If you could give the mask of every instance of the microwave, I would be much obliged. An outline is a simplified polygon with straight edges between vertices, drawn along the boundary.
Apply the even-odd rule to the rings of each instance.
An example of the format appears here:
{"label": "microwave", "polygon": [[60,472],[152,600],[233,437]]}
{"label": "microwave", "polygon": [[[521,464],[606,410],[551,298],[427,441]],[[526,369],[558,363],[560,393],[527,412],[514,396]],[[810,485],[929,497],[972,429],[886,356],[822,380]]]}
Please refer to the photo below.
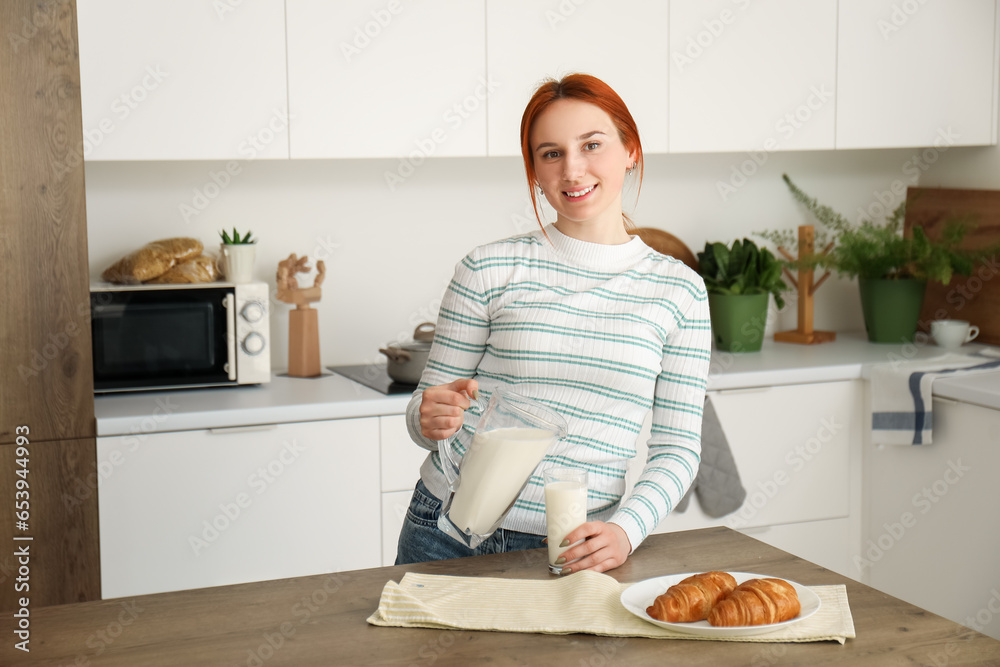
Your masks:
{"label": "microwave", "polygon": [[105,283],[92,283],[90,292],[95,393],[225,386],[266,383],[271,377],[269,338],[269,289],[265,282],[241,283],[212,282],[196,284],[164,285],[117,285]]}

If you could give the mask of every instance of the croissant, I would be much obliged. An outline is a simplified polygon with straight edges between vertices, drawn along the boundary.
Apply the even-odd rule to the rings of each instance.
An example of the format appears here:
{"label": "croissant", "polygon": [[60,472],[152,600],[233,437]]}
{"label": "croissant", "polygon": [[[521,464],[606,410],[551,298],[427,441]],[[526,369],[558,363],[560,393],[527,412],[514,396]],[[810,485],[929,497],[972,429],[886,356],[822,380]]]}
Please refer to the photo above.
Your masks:
{"label": "croissant", "polygon": [[717,602],[736,588],[736,581],[729,573],[717,571],[695,574],[668,588],[666,592],[657,597],[651,606],[646,609],[647,614],[654,619],[674,623],[694,622],[706,619],[710,611]]}
{"label": "croissant", "polygon": [[793,619],[799,614],[801,607],[797,594],[793,586],[784,580],[772,578],[751,579],[744,582],[713,607],[708,615],[708,623],[713,626],[745,626],[777,623]]}

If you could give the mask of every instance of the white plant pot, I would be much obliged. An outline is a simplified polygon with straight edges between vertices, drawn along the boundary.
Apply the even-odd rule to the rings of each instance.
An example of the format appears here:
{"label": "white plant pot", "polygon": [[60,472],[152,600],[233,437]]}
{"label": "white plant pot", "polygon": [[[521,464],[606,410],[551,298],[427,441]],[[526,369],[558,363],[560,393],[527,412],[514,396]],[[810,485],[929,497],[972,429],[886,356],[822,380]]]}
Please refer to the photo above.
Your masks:
{"label": "white plant pot", "polygon": [[233,283],[252,283],[256,249],[255,244],[250,244],[237,244],[233,245],[225,244],[221,246],[223,258],[223,270],[226,280]]}

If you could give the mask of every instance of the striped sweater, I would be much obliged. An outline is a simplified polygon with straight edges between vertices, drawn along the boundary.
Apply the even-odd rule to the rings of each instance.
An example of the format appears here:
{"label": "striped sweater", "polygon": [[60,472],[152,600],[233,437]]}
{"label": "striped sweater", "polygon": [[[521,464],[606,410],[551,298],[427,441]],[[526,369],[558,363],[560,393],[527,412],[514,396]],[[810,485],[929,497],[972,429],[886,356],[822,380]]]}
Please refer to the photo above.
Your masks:
{"label": "striped sweater", "polygon": [[[594,244],[567,237],[550,225],[541,230],[477,247],[459,263],[442,300],[434,342],[423,376],[407,408],[407,427],[414,441],[431,451],[421,468],[422,481],[436,497],[446,498],[447,488],[435,442],[422,436],[418,422],[422,390],[461,378],[477,379],[483,405],[497,385],[506,385],[557,410],[568,421],[568,436],[552,447],[501,526],[505,528],[542,535],[546,534],[541,468],[559,464],[588,470],[588,520],[612,521],[624,529],[634,549],[676,505],[693,481],[700,461],[700,430],[711,344],[707,297],[702,279],[682,263],[651,250],[637,237],[622,245]],[[622,501],[629,462],[636,454],[636,441],[651,408],[652,428],[647,462],[630,496]],[[455,449],[462,454],[471,442],[480,409],[475,401],[456,437]]]}

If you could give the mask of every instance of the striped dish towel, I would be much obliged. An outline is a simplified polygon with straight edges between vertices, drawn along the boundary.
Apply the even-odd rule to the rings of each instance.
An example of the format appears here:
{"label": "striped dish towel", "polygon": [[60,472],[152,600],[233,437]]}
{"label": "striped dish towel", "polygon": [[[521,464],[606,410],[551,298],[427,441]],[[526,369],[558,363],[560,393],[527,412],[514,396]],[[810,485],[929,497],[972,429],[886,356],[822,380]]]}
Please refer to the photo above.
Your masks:
{"label": "striped dish towel", "polygon": [[554,580],[530,580],[449,576],[406,573],[400,582],[389,581],[384,588],[378,608],[366,621],[371,625],[553,634],[587,633],[596,635],[674,639],[710,639],[714,641],[781,642],[845,641],[856,636],[844,585],[810,587],[821,599],[821,607],[812,617],[769,633],[743,637],[709,638],[680,633],[648,623],[626,610],[620,600],[621,593],[632,584],[622,584],[606,574],[583,571]]}
{"label": "striped dish towel", "polygon": [[1000,370],[1000,358],[991,350],[983,350],[973,355],[949,354],[929,360],[897,361],[871,367],[870,382],[872,443],[877,444],[904,445],[931,444],[933,423],[932,404],[932,383],[936,378]]}

